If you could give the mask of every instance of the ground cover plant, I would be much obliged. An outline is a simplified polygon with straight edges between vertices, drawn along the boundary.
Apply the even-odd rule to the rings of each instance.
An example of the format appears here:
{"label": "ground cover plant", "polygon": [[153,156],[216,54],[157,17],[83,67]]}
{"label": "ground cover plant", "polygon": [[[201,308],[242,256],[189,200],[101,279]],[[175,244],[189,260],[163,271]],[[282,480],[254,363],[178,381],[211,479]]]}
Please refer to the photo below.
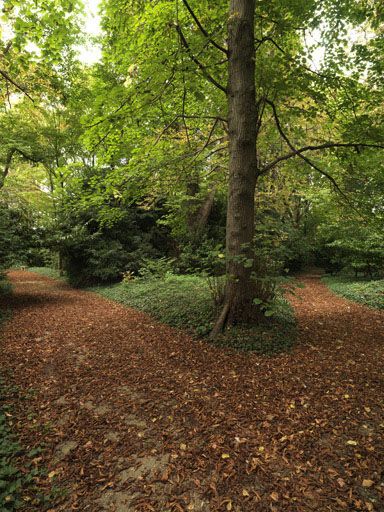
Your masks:
{"label": "ground cover plant", "polygon": [[[28,396],[23,394],[19,387],[8,384],[10,380],[9,375],[4,374],[4,370],[0,365],[0,512],[10,512],[18,510],[29,510],[33,511],[48,510],[54,500],[63,493],[63,489],[59,489],[55,485],[45,486],[43,491],[39,482],[47,479],[47,469],[40,464],[40,456],[43,451],[42,445],[26,449],[17,438],[21,424],[15,425],[15,411],[14,406],[16,402],[28,411]],[[10,321],[11,315],[11,310],[8,305],[12,289],[11,284],[3,273],[0,280],[0,349],[4,351],[2,333],[5,321]],[[32,425],[35,414],[30,412],[25,420]],[[36,423],[33,427],[44,430],[43,426]],[[29,387],[28,394],[33,393],[33,388]]]}
{"label": "ground cover plant", "polygon": [[[214,322],[216,310],[209,281],[206,276],[169,274],[162,277],[151,275],[146,270],[144,278],[133,278],[117,283],[89,288],[89,290],[98,293],[107,298],[147,313],[160,321],[177,328],[184,329],[198,337],[208,337]],[[257,326],[241,326],[223,333],[214,342],[221,346],[267,354],[271,354],[290,349],[294,344],[296,337],[295,321],[293,311],[288,301],[281,297],[275,300],[274,321]],[[52,278],[59,278],[59,272],[53,269],[32,267],[27,270]]]}
{"label": "ground cover plant", "polygon": [[[7,280],[6,275],[4,272],[0,272],[0,297],[3,297],[10,294],[12,289],[9,280]],[[5,315],[5,312],[3,307],[2,310],[2,314]]]}
{"label": "ground cover plant", "polygon": [[56,269],[48,267],[28,267],[28,270],[53,279],[65,279],[65,276],[61,275],[60,276],[60,271]]}
{"label": "ground cover plant", "polygon": [[342,275],[338,275],[334,276],[327,276],[323,277],[323,280],[332,291],[348,299],[365,305],[373,308],[384,309],[384,279],[379,279],[375,280],[364,278],[359,279],[355,277]]}
{"label": "ground cover plant", "polygon": [[5,384],[4,378],[0,378],[0,511],[5,512],[19,510],[29,506],[29,510],[37,510],[42,507],[44,509],[49,503],[49,499],[41,493],[35,484],[44,473],[41,468],[31,462],[40,454],[41,450],[36,448],[27,452],[22,447],[18,442],[10,420],[14,414],[13,408],[8,404],[16,400],[16,395],[15,390]]}
{"label": "ground cover plant", "polygon": [[[101,286],[91,289],[104,296],[153,315],[157,319],[172,326],[185,329],[198,336],[208,336],[211,331],[215,317],[216,309],[212,299],[208,282],[206,277],[189,275],[183,276],[172,275],[164,278],[138,279],[109,286]],[[227,346],[243,350],[254,350],[260,353],[270,354],[291,348],[295,339],[295,322],[292,308],[286,300],[279,298],[273,322],[258,326],[244,326],[222,333],[216,342],[223,346]]]}

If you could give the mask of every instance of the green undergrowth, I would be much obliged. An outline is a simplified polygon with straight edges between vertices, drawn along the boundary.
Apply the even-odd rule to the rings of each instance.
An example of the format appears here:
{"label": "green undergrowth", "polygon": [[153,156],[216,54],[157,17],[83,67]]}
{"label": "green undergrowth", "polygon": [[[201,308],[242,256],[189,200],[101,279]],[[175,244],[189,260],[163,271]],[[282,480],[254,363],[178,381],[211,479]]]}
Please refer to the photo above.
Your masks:
{"label": "green undergrowth", "polygon": [[335,293],[348,299],[365,305],[372,308],[384,309],[384,279],[376,280],[369,280],[362,278],[355,278],[348,276],[331,276],[327,275],[322,278],[323,282]]}
{"label": "green undergrowth", "polygon": [[[22,503],[20,500],[23,476],[16,466],[15,460],[20,449],[19,445],[14,440],[7,419],[8,414],[10,417],[9,406],[4,404],[9,390],[0,376],[0,512],[15,510],[19,508]],[[0,299],[2,299],[11,293],[11,286],[7,279],[5,273],[0,273]],[[0,329],[4,321],[9,317],[10,313],[6,308],[4,300],[0,302]],[[2,349],[2,338],[0,332],[0,349]]]}
{"label": "green undergrowth", "polygon": [[[185,329],[191,334],[198,337],[207,337],[211,330],[217,314],[213,303],[209,286],[206,278],[198,275],[174,275],[170,274],[163,277],[151,277],[108,285],[95,286],[88,289],[109,299],[140,310],[149,314],[161,322],[180,329]],[[265,325],[234,327],[221,334],[213,343],[225,347],[231,347],[238,350],[251,351],[267,355],[289,350],[294,344],[296,337],[296,326],[293,311],[289,303],[281,297],[276,300],[275,314]],[[32,267],[27,270],[52,278],[64,279],[57,270],[40,267]]]}
{"label": "green undergrowth", "polygon": [[[211,330],[217,313],[214,308],[208,284],[204,277],[193,275],[171,275],[164,278],[138,279],[123,283],[93,287],[91,289],[107,298],[148,313],[160,321],[178,328],[185,329],[192,334],[201,337],[207,336]],[[254,351],[264,354],[272,354],[289,349],[295,341],[295,322],[293,312],[288,302],[281,298],[277,302],[276,312],[273,318],[264,325],[238,328],[232,328],[224,332],[214,343],[222,346],[231,347],[239,350]]]}
{"label": "green undergrowth", "polygon": [[45,267],[29,267],[28,270],[29,271],[54,279],[65,280],[65,276],[60,275],[60,272],[56,269]]}

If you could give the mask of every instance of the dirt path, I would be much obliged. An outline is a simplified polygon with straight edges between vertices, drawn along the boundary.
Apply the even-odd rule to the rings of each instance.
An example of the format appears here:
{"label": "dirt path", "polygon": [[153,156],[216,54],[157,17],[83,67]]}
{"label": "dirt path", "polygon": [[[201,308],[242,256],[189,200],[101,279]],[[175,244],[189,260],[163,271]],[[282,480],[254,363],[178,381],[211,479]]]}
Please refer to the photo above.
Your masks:
{"label": "dirt path", "polygon": [[317,277],[304,279],[306,286],[294,302],[300,326],[300,342],[292,353],[269,358],[218,349],[154,321],[145,315],[86,292],[76,291],[50,279],[22,271],[9,273],[16,290],[12,299],[13,317],[6,325],[0,358],[0,367],[10,383],[21,386],[24,393],[30,390],[28,401],[19,404],[17,415],[24,442],[30,446],[45,442],[47,449],[43,456],[55,483],[69,489],[69,494],[52,511],[160,512],[175,511],[295,512],[384,511],[384,466],[383,367],[384,313],[368,309],[335,296],[322,285]]}

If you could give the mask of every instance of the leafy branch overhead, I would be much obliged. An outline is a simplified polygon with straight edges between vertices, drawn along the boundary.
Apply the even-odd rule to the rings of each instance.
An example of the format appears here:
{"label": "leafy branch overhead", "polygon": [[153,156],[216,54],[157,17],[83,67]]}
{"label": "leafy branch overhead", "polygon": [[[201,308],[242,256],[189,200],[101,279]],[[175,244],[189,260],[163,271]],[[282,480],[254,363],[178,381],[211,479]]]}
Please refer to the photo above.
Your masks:
{"label": "leafy branch overhead", "polygon": [[[46,231],[46,242],[63,268],[79,262],[78,279],[118,278],[124,272],[138,273],[146,257],[175,258],[178,272],[201,269],[224,278],[217,302],[215,337],[225,326],[245,322],[265,322],[265,310],[272,311],[281,272],[320,254],[338,237],[330,218],[338,223],[358,221],[380,233],[382,218],[383,89],[379,78],[383,63],[380,49],[382,18],[376,7],[336,2],[231,1],[161,0],[154,2],[104,0],[100,17],[102,32],[98,39],[102,52],[101,60],[92,66],[79,62],[78,53],[81,4],[70,0],[43,3],[10,1],[3,16],[12,30],[10,40],[1,40],[2,100],[4,106],[0,124],[3,143],[0,149],[2,194],[10,205],[23,205],[23,212]],[[346,261],[339,251],[336,259]],[[92,269],[88,278],[84,268]]]}

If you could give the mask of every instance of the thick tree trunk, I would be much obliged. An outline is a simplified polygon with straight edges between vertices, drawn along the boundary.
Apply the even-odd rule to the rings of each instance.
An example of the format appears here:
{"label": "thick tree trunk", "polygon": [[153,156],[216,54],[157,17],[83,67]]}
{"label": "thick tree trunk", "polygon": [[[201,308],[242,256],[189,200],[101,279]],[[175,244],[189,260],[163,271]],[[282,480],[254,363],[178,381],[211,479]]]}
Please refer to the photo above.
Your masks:
{"label": "thick tree trunk", "polygon": [[254,233],[254,198],[257,176],[257,154],[256,149],[258,116],[255,92],[255,56],[254,33],[255,0],[230,0],[228,30],[229,71],[228,88],[228,97],[229,161],[229,187],[226,240],[227,260],[227,287],[223,310],[212,332],[213,337],[221,330],[225,322],[232,323],[253,321],[260,313],[260,309],[253,305],[253,300],[257,294],[256,283],[251,278],[254,257],[252,248]]}

